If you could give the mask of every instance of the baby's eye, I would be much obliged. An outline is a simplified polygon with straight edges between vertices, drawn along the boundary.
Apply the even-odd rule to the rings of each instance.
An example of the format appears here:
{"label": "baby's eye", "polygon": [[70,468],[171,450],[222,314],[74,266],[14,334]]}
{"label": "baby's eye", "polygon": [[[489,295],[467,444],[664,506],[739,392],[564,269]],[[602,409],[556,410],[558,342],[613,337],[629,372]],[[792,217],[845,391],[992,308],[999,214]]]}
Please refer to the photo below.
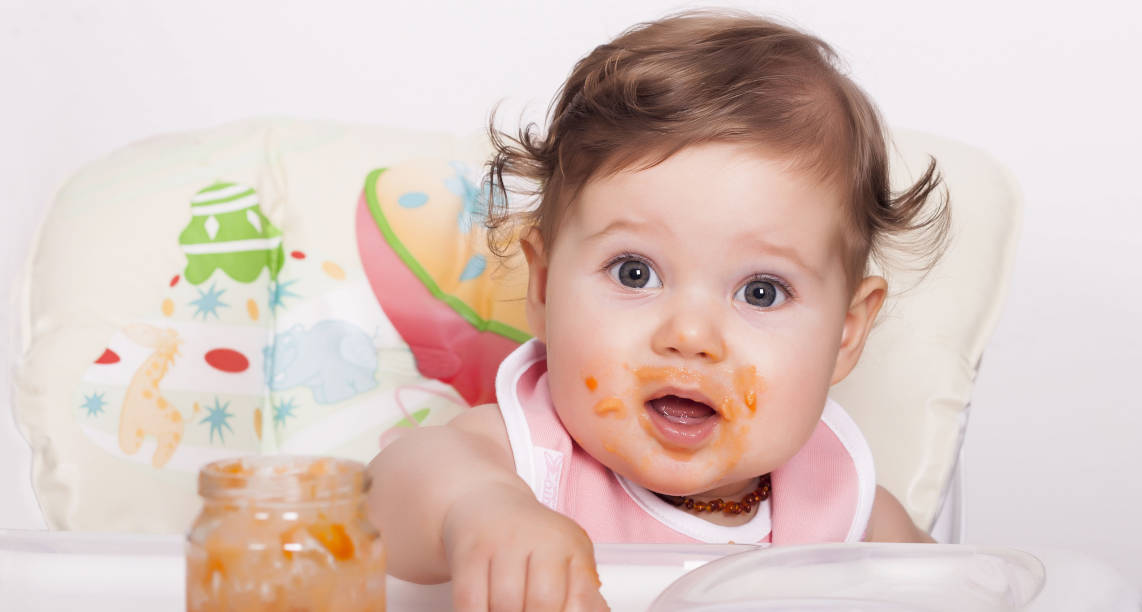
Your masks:
{"label": "baby's eye", "polygon": [[614,279],[625,287],[638,289],[657,288],[661,287],[661,283],[652,267],[646,262],[640,259],[626,258],[612,264],[609,268],[609,272]]}
{"label": "baby's eye", "polygon": [[748,282],[739,289],[736,299],[742,299],[752,306],[760,308],[771,308],[785,302],[789,297],[788,291],[777,282],[763,279],[755,279]]}

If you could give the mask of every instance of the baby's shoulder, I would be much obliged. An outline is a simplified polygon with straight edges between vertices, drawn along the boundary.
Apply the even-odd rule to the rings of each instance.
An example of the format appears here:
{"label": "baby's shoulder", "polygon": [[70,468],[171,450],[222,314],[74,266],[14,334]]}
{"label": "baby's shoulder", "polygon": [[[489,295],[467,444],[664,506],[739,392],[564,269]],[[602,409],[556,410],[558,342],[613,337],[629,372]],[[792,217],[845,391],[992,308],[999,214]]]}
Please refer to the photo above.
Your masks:
{"label": "baby's shoulder", "polygon": [[449,421],[448,426],[485,438],[510,451],[510,444],[505,423],[498,404],[490,403],[476,406],[466,410]]}

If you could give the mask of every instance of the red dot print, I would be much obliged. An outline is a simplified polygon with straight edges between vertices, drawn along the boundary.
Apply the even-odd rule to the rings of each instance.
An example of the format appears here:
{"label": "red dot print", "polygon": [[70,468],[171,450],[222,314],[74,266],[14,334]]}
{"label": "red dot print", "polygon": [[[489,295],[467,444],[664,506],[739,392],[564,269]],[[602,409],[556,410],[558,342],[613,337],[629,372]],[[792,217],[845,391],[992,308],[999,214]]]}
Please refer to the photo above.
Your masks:
{"label": "red dot print", "polygon": [[106,349],[99,358],[95,360],[96,364],[113,364],[120,361],[120,357],[116,353],[109,349]]}
{"label": "red dot print", "polygon": [[244,355],[235,350],[224,348],[220,348],[211,350],[205,354],[204,358],[208,365],[220,371],[232,373],[237,373],[245,371],[249,366],[249,361]]}
{"label": "red dot print", "polygon": [[293,258],[301,260],[306,258],[306,254],[304,252],[297,250],[293,250],[290,254]]}
{"label": "red dot print", "polygon": [[169,284],[171,288],[172,287],[176,286],[180,279],[180,275],[175,275],[171,280]]}

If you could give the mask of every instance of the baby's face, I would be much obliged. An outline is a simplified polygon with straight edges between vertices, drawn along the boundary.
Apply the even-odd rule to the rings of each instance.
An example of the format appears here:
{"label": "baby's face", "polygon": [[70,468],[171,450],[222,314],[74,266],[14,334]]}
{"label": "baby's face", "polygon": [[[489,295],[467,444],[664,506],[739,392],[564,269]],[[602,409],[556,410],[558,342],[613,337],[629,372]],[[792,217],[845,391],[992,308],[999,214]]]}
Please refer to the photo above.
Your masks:
{"label": "baby's face", "polygon": [[735,145],[715,144],[687,148],[652,169],[624,172],[590,182],[561,225],[552,249],[532,263],[532,284],[546,287],[546,293],[529,297],[532,325],[548,348],[549,384],[558,414],[576,443],[605,465],[654,492],[682,495],[733,487],[781,465],[799,450],[817,425],[834,375],[849,305],[841,244],[842,204],[836,191],[805,175],[786,169],[786,162]]}

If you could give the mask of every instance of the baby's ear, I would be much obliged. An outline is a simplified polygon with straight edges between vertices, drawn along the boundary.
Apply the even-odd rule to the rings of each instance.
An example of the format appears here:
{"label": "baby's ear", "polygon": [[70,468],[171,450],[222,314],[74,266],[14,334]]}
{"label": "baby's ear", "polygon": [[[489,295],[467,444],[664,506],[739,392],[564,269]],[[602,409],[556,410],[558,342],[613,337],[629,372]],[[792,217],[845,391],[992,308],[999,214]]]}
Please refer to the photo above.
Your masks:
{"label": "baby's ear", "polygon": [[885,298],[887,287],[885,279],[878,276],[871,276],[863,279],[854,292],[844,322],[837,360],[830,385],[840,383],[857,364],[870,331]]}
{"label": "baby's ear", "polygon": [[528,265],[529,277],[527,296],[526,314],[529,326],[535,337],[542,342],[546,342],[545,326],[546,290],[548,264],[542,237],[537,227],[532,227],[521,236],[521,247]]}

